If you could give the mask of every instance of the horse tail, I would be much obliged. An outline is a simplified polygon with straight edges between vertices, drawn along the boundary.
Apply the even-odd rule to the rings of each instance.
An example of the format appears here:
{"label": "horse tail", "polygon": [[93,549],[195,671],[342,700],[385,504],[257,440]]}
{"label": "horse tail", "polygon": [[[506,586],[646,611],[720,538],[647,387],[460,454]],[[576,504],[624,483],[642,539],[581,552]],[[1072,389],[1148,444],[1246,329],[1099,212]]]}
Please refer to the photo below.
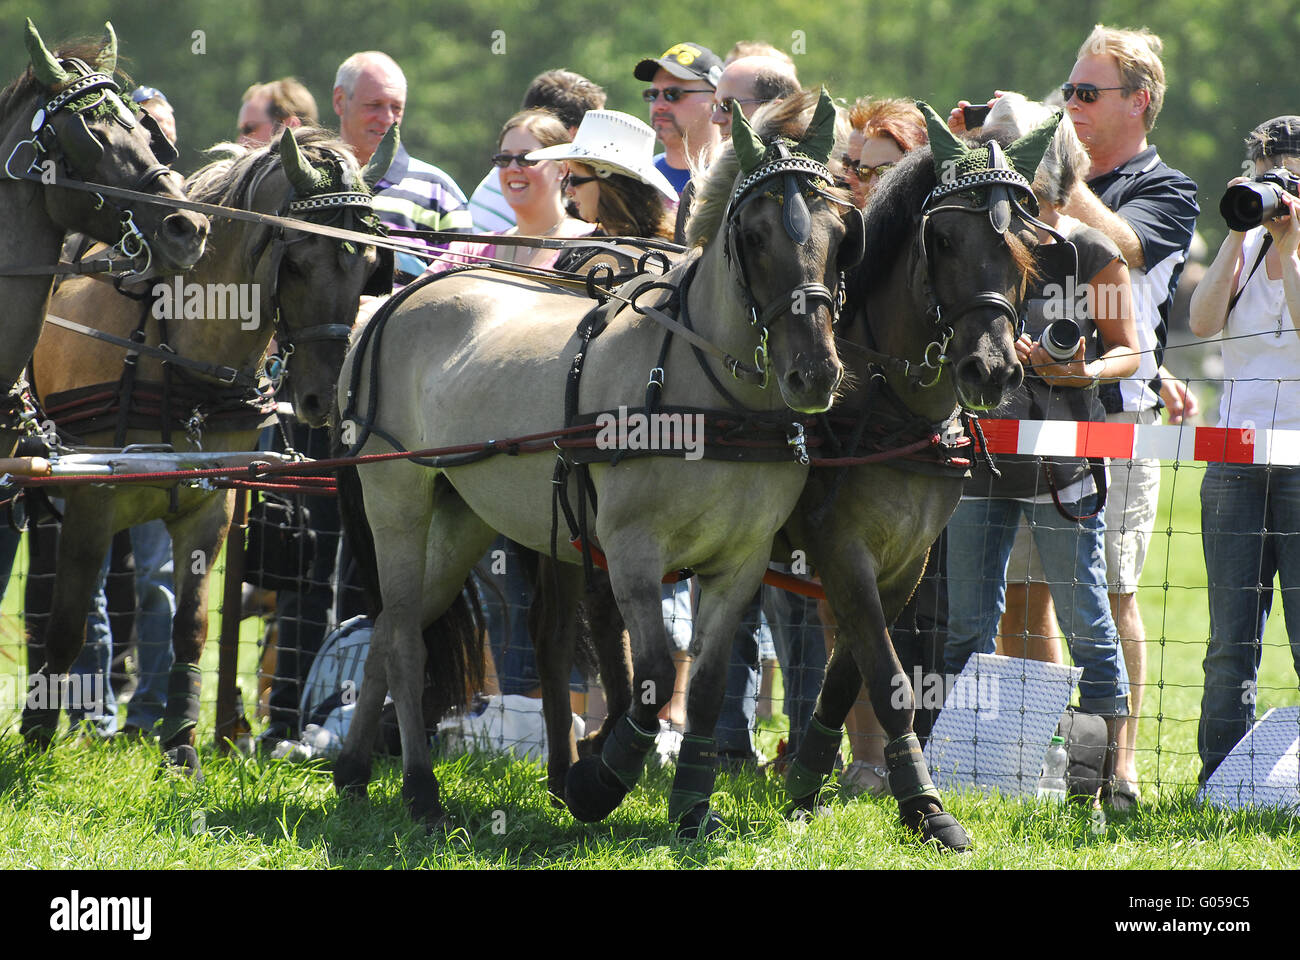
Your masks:
{"label": "horse tail", "polygon": [[382,603],[374,539],[365,514],[363,491],[357,465],[340,467],[337,472],[337,488],[340,514],[344,535],[351,548],[362,582],[366,596],[367,616],[372,620],[376,618],[382,608]]}
{"label": "horse tail", "polygon": [[426,684],[424,704],[426,719],[437,721],[453,709],[463,707],[482,689],[484,681],[484,659],[485,619],[480,598],[472,576],[466,579],[464,586],[448,610],[422,630],[426,651]]}

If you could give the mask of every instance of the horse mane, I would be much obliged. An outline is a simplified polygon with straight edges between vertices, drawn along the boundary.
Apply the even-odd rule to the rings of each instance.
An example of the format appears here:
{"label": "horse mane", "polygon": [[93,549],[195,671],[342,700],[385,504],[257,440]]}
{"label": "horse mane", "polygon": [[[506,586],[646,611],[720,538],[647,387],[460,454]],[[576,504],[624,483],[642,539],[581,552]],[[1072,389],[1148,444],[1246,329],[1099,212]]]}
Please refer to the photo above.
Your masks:
{"label": "horse mane", "polygon": [[[19,77],[8,84],[0,94],[0,120],[7,119],[12,110],[32,96],[38,96],[42,99],[47,99],[51,93],[36,77],[30,63]],[[104,40],[87,38],[64,42],[52,53],[59,60],[73,58],[80,59],[93,68],[95,60],[102,50]],[[131,81],[120,69],[115,77],[121,90],[129,90]]]}
{"label": "horse mane", "polygon": [[[192,174],[185,182],[185,194],[195,201],[238,207],[246,203],[248,189],[280,162],[278,138],[265,146],[253,149],[232,143],[220,143],[208,149],[207,154],[225,154]],[[348,146],[330,131],[314,127],[298,127],[293,132],[303,156],[315,166],[326,165],[331,157],[344,163],[346,179],[354,186],[362,182],[360,168]]]}
{"label": "horse mane", "polygon": [[[733,189],[740,172],[740,164],[729,139],[719,149],[706,169],[701,172],[692,167],[692,181],[695,185],[695,194],[686,228],[688,247],[705,247],[718,234]],[[819,97],[818,91],[805,91],[760,108],[754,115],[752,123],[757,133],[767,142],[779,135],[797,143],[803,143]],[[847,191],[832,187],[827,191],[845,199],[849,198]]]}

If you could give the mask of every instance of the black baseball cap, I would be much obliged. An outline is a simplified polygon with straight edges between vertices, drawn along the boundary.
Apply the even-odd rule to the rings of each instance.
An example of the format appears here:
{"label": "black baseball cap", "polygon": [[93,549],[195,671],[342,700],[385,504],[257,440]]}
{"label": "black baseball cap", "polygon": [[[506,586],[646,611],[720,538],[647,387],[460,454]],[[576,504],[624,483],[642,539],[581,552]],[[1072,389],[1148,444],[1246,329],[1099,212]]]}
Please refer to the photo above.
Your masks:
{"label": "black baseball cap", "polygon": [[1267,121],[1256,127],[1246,141],[1251,159],[1257,159],[1262,156],[1287,155],[1300,155],[1300,116],[1284,115]]}
{"label": "black baseball cap", "polygon": [[708,48],[689,42],[674,44],[659,58],[649,58],[641,60],[634,69],[635,79],[648,82],[652,81],[657,71],[662,68],[681,80],[702,79],[715,89],[724,67],[722,60]]}

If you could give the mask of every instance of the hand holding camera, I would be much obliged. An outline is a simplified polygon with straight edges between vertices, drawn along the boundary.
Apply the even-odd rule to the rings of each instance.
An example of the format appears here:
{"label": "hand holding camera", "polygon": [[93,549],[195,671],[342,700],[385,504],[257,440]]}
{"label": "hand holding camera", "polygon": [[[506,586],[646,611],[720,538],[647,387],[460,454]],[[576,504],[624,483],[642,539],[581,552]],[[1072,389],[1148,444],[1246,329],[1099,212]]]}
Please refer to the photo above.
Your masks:
{"label": "hand holding camera", "polygon": [[[1075,387],[1091,385],[1091,378],[1086,369],[1085,342],[1077,322],[1067,318],[1060,318],[1048,325],[1037,342],[1031,341],[1027,334],[1022,334],[1016,345],[1022,363],[1049,385]],[[1080,385],[1080,380],[1090,381]]]}
{"label": "hand holding camera", "polygon": [[1244,232],[1272,219],[1289,217],[1293,209],[1291,199],[1300,196],[1300,177],[1283,166],[1277,166],[1251,179],[1237,178],[1231,181],[1220,203],[1220,213],[1231,230]]}

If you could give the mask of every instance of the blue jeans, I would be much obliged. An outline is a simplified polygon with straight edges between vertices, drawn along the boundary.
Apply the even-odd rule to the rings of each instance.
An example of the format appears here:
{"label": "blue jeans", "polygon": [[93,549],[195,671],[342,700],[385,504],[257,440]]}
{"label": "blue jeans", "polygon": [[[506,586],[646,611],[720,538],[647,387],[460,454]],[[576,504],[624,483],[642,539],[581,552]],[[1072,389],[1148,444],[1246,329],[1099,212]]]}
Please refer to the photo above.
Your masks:
{"label": "blue jeans", "polygon": [[107,737],[116,733],[118,728],[116,700],[109,677],[113,653],[112,635],[109,624],[104,583],[111,558],[106,554],[99,576],[99,582],[87,616],[85,644],[67,673],[81,679],[81,691],[93,691],[95,702],[87,701],[68,709],[70,729],[87,723],[98,736]]}
{"label": "blue jeans", "polygon": [[[1005,608],[1005,572],[1022,512],[1028,519],[1043,563],[1059,622],[1075,664],[1082,668],[1079,702],[1082,711],[1109,716],[1127,714],[1127,676],[1106,592],[1102,518],[1095,516],[1077,523],[1064,518],[1054,505],[1003,499],[966,499],[962,501],[949,524],[947,565],[949,605],[948,637],[945,647],[945,671],[957,675],[973,653],[993,653],[999,619]],[[1092,511],[1097,498],[1093,494],[1076,503],[1063,505],[1075,516]]]}
{"label": "blue jeans", "polygon": [[757,698],[760,687],[760,648],[765,639],[770,637],[770,630],[762,609],[762,587],[746,609],[734,636],[730,661],[728,665],[724,697],[715,729],[717,749],[733,758],[756,758],[756,749],[753,736],[757,726],[756,717]]}
{"label": "blue jeans", "polygon": [[1207,467],[1201,489],[1203,548],[1207,573],[1211,635],[1204,663],[1205,682],[1198,733],[1198,749],[1203,765],[1200,778],[1203,783],[1249,730],[1255,720],[1255,684],[1262,651],[1262,637],[1272,603],[1274,576],[1280,575],[1284,615],[1294,664],[1300,674],[1300,468],[1211,463]]}
{"label": "blue jeans", "polygon": [[164,523],[159,519],[131,528],[130,535],[135,564],[136,616],[138,683],[129,703],[126,722],[149,732],[161,720],[165,709],[168,678],[173,663],[172,626],[176,605],[173,577],[172,542]]}

